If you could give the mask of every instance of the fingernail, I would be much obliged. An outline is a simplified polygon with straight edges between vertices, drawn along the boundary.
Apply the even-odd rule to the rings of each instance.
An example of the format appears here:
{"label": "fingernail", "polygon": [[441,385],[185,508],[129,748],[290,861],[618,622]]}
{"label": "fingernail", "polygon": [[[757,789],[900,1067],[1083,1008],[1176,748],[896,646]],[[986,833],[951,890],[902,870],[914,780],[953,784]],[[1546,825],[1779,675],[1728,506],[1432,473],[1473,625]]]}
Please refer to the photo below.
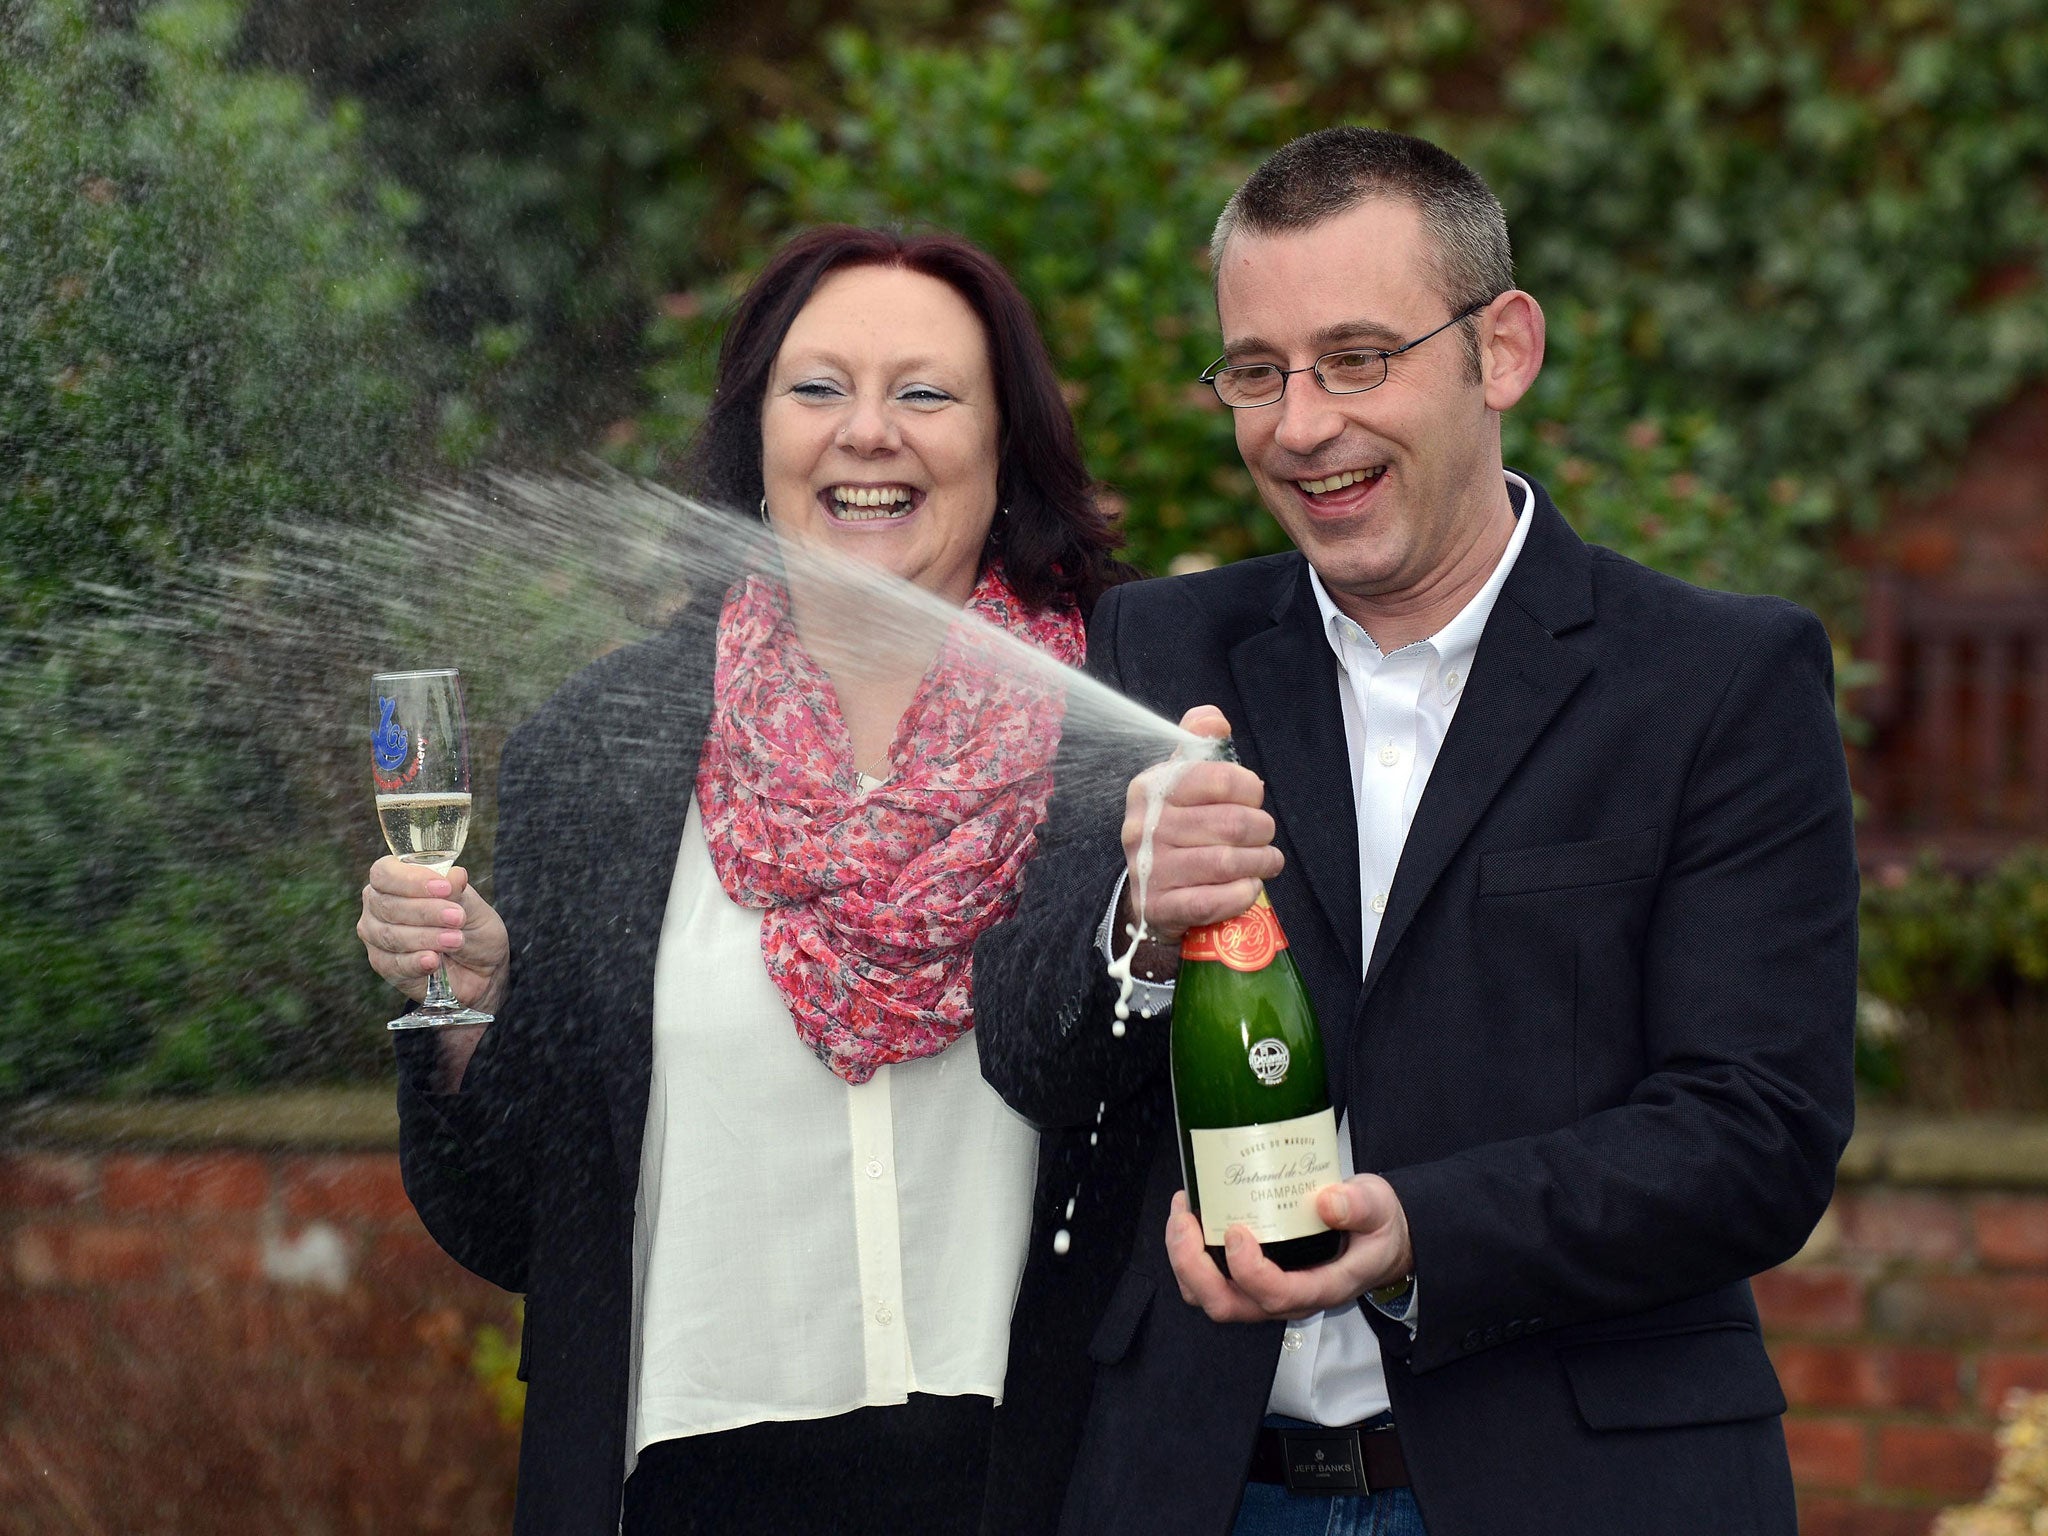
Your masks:
{"label": "fingernail", "polygon": [[447,931],[439,934],[436,939],[442,949],[452,949],[460,946],[463,940],[460,931]]}
{"label": "fingernail", "polygon": [[445,880],[437,879],[430,882],[427,889],[429,895],[435,897],[446,897],[452,894],[452,884]]}
{"label": "fingernail", "polygon": [[1232,1254],[1239,1254],[1245,1251],[1248,1241],[1247,1237],[1241,1232],[1234,1230],[1226,1234],[1226,1252]]}
{"label": "fingernail", "polygon": [[441,921],[445,926],[460,927],[464,919],[463,910],[459,907],[449,907],[442,910]]}

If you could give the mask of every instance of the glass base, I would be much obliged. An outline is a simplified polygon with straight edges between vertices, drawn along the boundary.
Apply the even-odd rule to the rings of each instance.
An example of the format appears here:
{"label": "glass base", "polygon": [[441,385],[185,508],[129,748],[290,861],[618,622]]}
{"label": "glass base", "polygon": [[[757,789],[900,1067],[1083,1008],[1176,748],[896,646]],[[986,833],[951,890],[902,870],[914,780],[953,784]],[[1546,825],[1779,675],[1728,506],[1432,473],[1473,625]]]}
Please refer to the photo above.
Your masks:
{"label": "glass base", "polygon": [[440,1009],[422,1007],[409,1012],[389,1021],[387,1028],[392,1031],[482,1025],[490,1024],[494,1019],[494,1015],[463,1007]]}

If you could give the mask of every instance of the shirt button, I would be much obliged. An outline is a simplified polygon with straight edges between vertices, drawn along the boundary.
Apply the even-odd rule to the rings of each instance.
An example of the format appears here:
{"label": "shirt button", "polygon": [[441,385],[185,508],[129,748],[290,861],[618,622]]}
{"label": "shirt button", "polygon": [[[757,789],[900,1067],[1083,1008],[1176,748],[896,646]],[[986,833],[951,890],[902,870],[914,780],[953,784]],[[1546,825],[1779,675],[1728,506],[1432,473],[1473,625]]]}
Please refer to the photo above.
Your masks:
{"label": "shirt button", "polygon": [[1454,670],[1447,674],[1444,680],[1446,688],[1451,691],[1456,691],[1460,683],[1460,674]]}
{"label": "shirt button", "polygon": [[876,1308],[874,1316],[877,1323],[882,1326],[889,1326],[894,1320],[893,1310],[886,1304],[881,1304]]}
{"label": "shirt button", "polygon": [[1386,892],[1376,892],[1370,900],[1371,911],[1376,915],[1383,914],[1387,905],[1388,897]]}
{"label": "shirt button", "polygon": [[1285,1332],[1283,1339],[1283,1348],[1288,1352],[1298,1352],[1304,1345],[1304,1336],[1300,1330],[1290,1329]]}
{"label": "shirt button", "polygon": [[870,1178],[879,1179],[883,1173],[883,1165],[879,1159],[869,1159],[865,1166],[865,1171]]}
{"label": "shirt button", "polygon": [[1400,753],[1398,749],[1393,743],[1389,742],[1380,750],[1378,757],[1381,764],[1388,767],[1396,766],[1400,759]]}

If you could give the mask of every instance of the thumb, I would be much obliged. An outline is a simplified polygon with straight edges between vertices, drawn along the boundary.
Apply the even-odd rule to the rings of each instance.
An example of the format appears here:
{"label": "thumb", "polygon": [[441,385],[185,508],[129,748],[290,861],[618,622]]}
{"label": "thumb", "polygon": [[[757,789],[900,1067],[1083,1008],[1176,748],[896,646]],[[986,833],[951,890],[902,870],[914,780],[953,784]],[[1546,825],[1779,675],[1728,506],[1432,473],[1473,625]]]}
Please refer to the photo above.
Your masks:
{"label": "thumb", "polygon": [[1187,711],[1180,721],[1181,728],[1197,735],[1215,738],[1227,737],[1232,734],[1230,723],[1218,707],[1211,705],[1198,705]]}
{"label": "thumb", "polygon": [[1354,1180],[1327,1185],[1317,1192],[1316,1207],[1318,1216],[1333,1230],[1352,1231],[1365,1231],[1379,1224],[1382,1219],[1369,1192]]}
{"label": "thumb", "polygon": [[458,865],[450,868],[443,876],[451,885],[450,898],[460,901],[469,885],[469,878],[465,869]]}

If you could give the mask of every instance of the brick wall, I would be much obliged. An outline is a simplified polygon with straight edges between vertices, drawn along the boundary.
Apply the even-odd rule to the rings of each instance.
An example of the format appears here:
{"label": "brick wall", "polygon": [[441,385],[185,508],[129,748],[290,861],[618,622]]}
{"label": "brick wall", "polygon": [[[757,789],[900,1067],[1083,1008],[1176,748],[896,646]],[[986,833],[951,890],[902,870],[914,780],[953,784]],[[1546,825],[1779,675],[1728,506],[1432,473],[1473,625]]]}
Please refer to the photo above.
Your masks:
{"label": "brick wall", "polygon": [[[419,1226],[398,1182],[389,1102],[382,1093],[146,1109],[47,1111],[0,1146],[0,1534],[495,1533],[509,1528],[516,1436],[497,1421],[469,1361],[479,1327],[512,1328],[509,1299],[447,1260]],[[1755,1287],[1790,1408],[1786,1423],[1806,1536],[1921,1536],[1940,1507],[1978,1497],[1992,1473],[1995,1412],[2012,1388],[2048,1388],[2048,1123],[1871,1121],[1851,1145],[1838,1198],[1804,1253]]]}
{"label": "brick wall", "polygon": [[512,1300],[449,1261],[421,1228],[399,1184],[387,1098],[311,1100],[266,1128],[202,1123],[168,1135],[160,1122],[128,1127],[144,1145],[67,1128],[0,1147],[0,1533],[209,1536],[213,1533],[497,1533],[509,1529],[517,1434],[499,1422],[469,1363],[479,1327],[512,1327]]}
{"label": "brick wall", "polygon": [[2037,1122],[1876,1121],[1860,1131],[1845,1162],[1838,1197],[1801,1256],[1754,1284],[1770,1347],[1790,1405],[1785,1427],[1800,1496],[1804,1536],[1922,1536],[1939,1508],[1980,1498],[1995,1467],[1993,1436],[1998,1410],[2013,1389],[2048,1390],[2048,1136]]}

